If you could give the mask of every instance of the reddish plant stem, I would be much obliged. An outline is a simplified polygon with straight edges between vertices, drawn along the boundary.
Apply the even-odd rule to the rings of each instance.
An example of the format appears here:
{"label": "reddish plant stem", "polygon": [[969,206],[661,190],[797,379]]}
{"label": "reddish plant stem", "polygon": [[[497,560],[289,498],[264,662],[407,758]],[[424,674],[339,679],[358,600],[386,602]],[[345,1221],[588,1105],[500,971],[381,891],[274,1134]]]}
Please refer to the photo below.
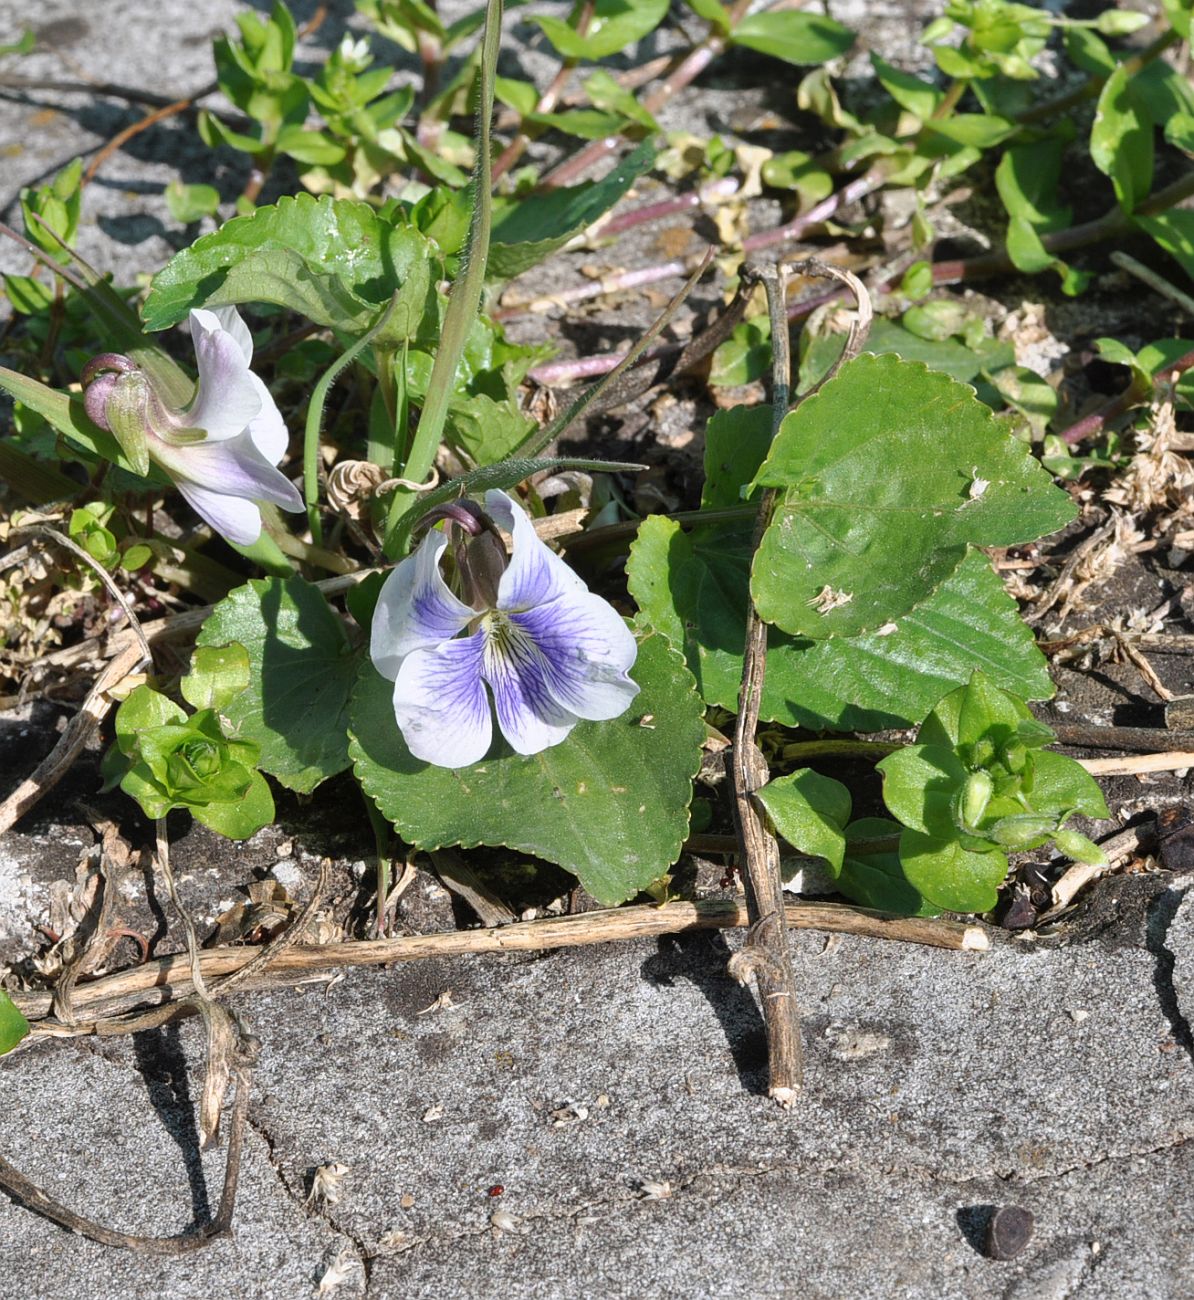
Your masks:
{"label": "reddish plant stem", "polygon": [[[536,113],[550,113],[554,110],[565,87],[578,62],[576,58],[567,58],[563,63],[550,84],[538,101],[535,108]],[[533,137],[531,132],[524,126],[501,154],[492,168],[492,178],[495,183],[520,158]],[[587,34],[595,8],[595,0],[586,0],[577,20],[576,32],[583,37]]]}
{"label": "reddish plant stem", "polygon": [[599,226],[599,234],[604,237],[617,235],[633,228],[701,207],[706,203],[722,202],[733,197],[740,189],[740,182],[734,177],[722,177],[707,182],[696,190],[667,199],[644,205],[614,217]]}
{"label": "reddish plant stem", "polygon": [[[699,260],[696,256],[685,259],[678,259],[648,267],[618,273],[550,295],[532,299],[514,299],[492,314],[495,320],[503,320],[522,313],[538,311],[553,306],[563,306],[631,288],[635,288],[690,274]],[[826,220],[844,206],[859,199],[880,186],[883,180],[877,173],[868,172],[783,226],[748,236],[741,245],[744,252],[751,253],[800,239],[813,227]],[[602,233],[611,229],[607,224]]]}
{"label": "reddish plant stem", "polygon": [[[530,371],[528,376],[538,383],[551,387],[568,385],[578,380],[594,377],[610,372],[619,364],[625,353],[613,353],[547,363]],[[789,304],[787,314],[789,322],[803,319],[819,308],[844,296],[845,290],[832,290]],[[683,351],[685,345],[670,343],[655,346],[643,354],[643,361],[670,357]]]}
{"label": "reddish plant stem", "polygon": [[[1091,77],[1073,90],[1016,115],[1015,120],[1022,125],[1030,125],[1067,111],[1098,95],[1106,82],[1106,77],[1096,75]],[[1181,39],[1177,31],[1171,28],[1142,50],[1125,60],[1121,66],[1129,78]]]}
{"label": "reddish plant stem", "polygon": [[[1070,252],[1130,232],[1133,228],[1133,217],[1117,207],[1097,219],[1043,236],[1042,243],[1046,251],[1059,254]],[[972,280],[1014,271],[1014,266],[1004,251],[998,250],[969,259],[937,262],[933,266],[934,283],[941,284]],[[1165,211],[1194,194],[1194,168],[1189,173],[1155,193],[1137,208],[1135,215],[1148,216]]]}
{"label": "reddish plant stem", "polygon": [[743,252],[748,254],[798,240],[812,228],[834,215],[842,208],[861,199],[881,187],[884,182],[882,174],[875,168],[849,183],[785,225],[747,236],[742,245]]}

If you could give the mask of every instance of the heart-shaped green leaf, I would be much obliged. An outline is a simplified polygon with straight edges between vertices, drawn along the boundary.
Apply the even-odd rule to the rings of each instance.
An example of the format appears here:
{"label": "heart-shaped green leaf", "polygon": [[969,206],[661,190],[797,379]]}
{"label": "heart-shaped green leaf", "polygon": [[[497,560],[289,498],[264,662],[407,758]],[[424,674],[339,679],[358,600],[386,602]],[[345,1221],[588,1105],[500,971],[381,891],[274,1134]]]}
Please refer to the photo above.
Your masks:
{"label": "heart-shaped green leaf", "polygon": [[391,683],[380,677],[368,661],[363,664],[353,697],[351,755],[359,781],[405,840],[420,847],[507,845],[561,865],[577,875],[587,890],[605,906],[619,903],[655,881],[677,859],[688,827],[688,810],[704,732],[702,705],[682,660],[659,634],[643,636],[632,675],[642,689],[628,713],[609,722],[580,722],[564,742],[529,757],[513,753],[500,740],[489,758],[458,770],[430,766],[411,756],[394,719]]}
{"label": "heart-shaped green leaf", "polygon": [[[760,715],[764,720],[817,729],[872,731],[919,722],[950,687],[966,682],[978,667],[998,685],[1034,700],[1053,694],[1047,664],[985,555],[972,550],[953,574],[931,596],[885,632],[813,642],[770,630]],[[643,521],[626,566],[630,591],[649,621],[683,649],[706,702],[735,710],[741,680],[751,523],[684,530],[675,522],[656,515]]]}
{"label": "heart-shaped green leaf", "polygon": [[760,616],[786,631],[815,639],[874,631],[910,612],[958,569],[968,545],[1003,545],[1037,538],[1064,525],[1075,509],[1021,442],[1013,439],[967,386],[898,357],[863,354],[844,366],[836,377],[786,417],[755,483],[784,490],[753,565],[751,589]]}

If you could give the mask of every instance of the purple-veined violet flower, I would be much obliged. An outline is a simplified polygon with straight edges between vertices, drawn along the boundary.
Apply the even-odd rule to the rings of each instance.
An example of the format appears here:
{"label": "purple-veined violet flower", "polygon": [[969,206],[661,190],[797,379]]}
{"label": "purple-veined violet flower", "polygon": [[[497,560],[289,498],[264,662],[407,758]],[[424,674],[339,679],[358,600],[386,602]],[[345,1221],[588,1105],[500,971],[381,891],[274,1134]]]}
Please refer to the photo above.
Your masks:
{"label": "purple-veined violet flower", "polygon": [[438,528],[429,531],[415,552],[395,567],[380,591],[372,623],[371,658],[379,673],[394,682],[393,703],[397,722],[412,755],[435,766],[461,768],[483,759],[491,746],[494,713],[501,733],[517,753],[532,755],[563,741],[579,720],[613,720],[626,710],[640,689],[628,676],[638,649],[627,624],[608,602],[587,590],[582,580],[539,539],[528,516],[504,491],[492,490],[485,495],[486,511],[514,540],[509,558],[492,531],[483,530],[458,550],[465,601],[451,591],[439,567],[450,538]]}
{"label": "purple-veined violet flower", "polygon": [[234,306],[214,310],[192,309],[189,322],[199,376],[194,398],[185,410],[170,406],[157,392],[149,376],[127,357],[108,353],[93,359],[83,372],[85,406],[90,419],[116,437],[135,468],[144,474],[152,460],[165,470],[189,504],[210,526],[230,541],[248,546],[259,539],[262,525],[259,501],[267,501],[294,512],[305,508],[296,487],[277,469],[289,444],[286,426],[267,387],[250,369],[253,350],[251,335]]}

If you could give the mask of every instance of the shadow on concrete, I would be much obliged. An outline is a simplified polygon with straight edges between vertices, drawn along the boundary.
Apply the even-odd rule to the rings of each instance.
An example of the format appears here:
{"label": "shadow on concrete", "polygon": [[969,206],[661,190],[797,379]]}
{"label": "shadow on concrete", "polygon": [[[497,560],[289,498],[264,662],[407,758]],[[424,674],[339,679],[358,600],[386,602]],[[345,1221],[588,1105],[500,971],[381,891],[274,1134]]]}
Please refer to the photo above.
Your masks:
{"label": "shadow on concrete", "polygon": [[986,1256],[985,1242],[990,1223],[997,1207],[992,1204],[978,1204],[959,1208],[955,1217],[962,1235],[968,1244],[980,1255]]}
{"label": "shadow on concrete", "polygon": [[1155,959],[1153,979],[1159,1003],[1169,1025],[1174,1040],[1194,1059],[1194,1034],[1189,1021],[1181,1009],[1174,983],[1175,958],[1173,953],[1166,945],[1169,930],[1185,894],[1183,889],[1170,888],[1157,895],[1147,911],[1146,946]]}
{"label": "shadow on concrete", "polygon": [[188,1065],[181,1044],[177,1025],[169,1024],[160,1028],[132,1035],[132,1043],[137,1065],[145,1080],[149,1098],[166,1131],[179,1148],[187,1174],[194,1222],[198,1225],[210,1222],[213,1215],[200,1153],[200,1143],[190,1085]]}
{"label": "shadow on concrete", "polygon": [[658,951],[644,962],[640,972],[647,981],[660,987],[669,987],[681,980],[691,983],[702,993],[713,1010],[724,1032],[741,1085],[749,1093],[762,1096],[766,1094],[768,1061],[765,1025],[751,991],[730,978],[725,969],[732,952],[723,934],[698,933],[664,936],[658,940]]}

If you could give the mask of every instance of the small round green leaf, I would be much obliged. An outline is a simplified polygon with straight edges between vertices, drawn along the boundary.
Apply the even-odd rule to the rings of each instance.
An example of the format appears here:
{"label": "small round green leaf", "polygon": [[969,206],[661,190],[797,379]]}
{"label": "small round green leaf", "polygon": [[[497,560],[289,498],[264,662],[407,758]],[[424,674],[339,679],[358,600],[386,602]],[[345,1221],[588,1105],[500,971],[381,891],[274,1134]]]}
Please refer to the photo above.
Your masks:
{"label": "small round green leaf", "polygon": [[190,671],[180,682],[181,695],[196,709],[225,710],[240,693],[248,688],[250,673],[249,654],[243,646],[234,643],[226,646],[199,645],[192,656]]}
{"label": "small round green leaf", "polygon": [[846,845],[844,829],[850,817],[852,802],[850,792],[842,783],[805,768],[771,781],[758,792],[758,797],[766,809],[778,833],[798,851],[827,859],[836,874],[840,872]]}
{"label": "small round green leaf", "polygon": [[958,912],[987,912],[998,902],[998,888],[1006,877],[1008,864],[1006,856],[1000,852],[973,853],[963,848],[957,841],[933,837],[907,828],[901,836],[899,856],[906,880],[931,903],[942,909]]}
{"label": "small round green leaf", "polygon": [[0,990],[0,1055],[10,1051],[29,1033],[30,1027],[26,1019],[13,1003],[7,994]]}

